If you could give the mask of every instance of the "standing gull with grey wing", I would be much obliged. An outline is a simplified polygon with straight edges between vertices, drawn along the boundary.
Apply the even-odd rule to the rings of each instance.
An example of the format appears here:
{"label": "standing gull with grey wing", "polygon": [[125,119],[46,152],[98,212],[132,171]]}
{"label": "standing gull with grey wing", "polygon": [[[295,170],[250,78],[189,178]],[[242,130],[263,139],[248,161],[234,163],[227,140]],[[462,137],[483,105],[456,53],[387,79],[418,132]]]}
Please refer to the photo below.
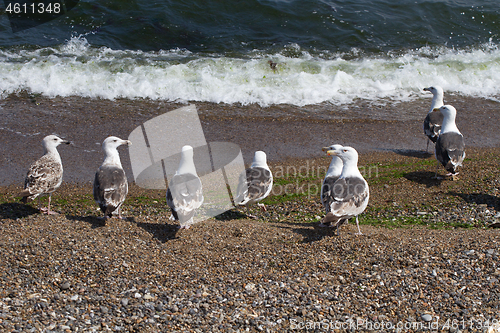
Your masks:
{"label": "standing gull with grey wing", "polygon": [[171,215],[170,220],[179,220],[181,229],[189,229],[194,222],[194,216],[198,208],[202,205],[204,200],[202,184],[200,179],[197,174],[193,158],[194,154],[192,146],[187,145],[182,147],[180,163],[175,174],[169,182],[166,197],[167,204],[171,210]]}
{"label": "standing gull with grey wing", "polygon": [[40,208],[40,211],[50,214],[58,214],[50,210],[51,194],[62,184],[63,170],[60,156],[57,150],[57,146],[61,144],[70,144],[70,142],[63,140],[55,135],[49,135],[44,138],[42,142],[44,150],[44,155],[30,166],[25,179],[24,190],[17,196],[22,197],[21,201],[26,203],[29,200],[33,200],[38,197],[39,201],[41,195],[49,194],[48,203],[47,208]]}
{"label": "standing gull with grey wing", "polygon": [[[451,105],[446,105],[434,110],[436,112],[440,112],[444,115],[443,123],[440,134],[435,145],[435,154],[436,158],[445,168],[449,173],[445,176],[452,176],[453,181],[458,173],[457,168],[462,165],[462,163],[465,157],[465,145],[463,136],[458,129],[455,122],[457,110]],[[435,178],[440,179],[437,175],[438,170],[437,168]],[[439,169],[439,163],[437,167]]]}
{"label": "standing gull with grey wing", "polygon": [[[331,210],[331,203],[335,200],[333,191],[334,185],[340,176],[342,172],[343,167],[343,163],[340,157],[334,155],[332,159],[322,184],[321,191],[321,202],[325,209],[325,213],[328,214]],[[340,145],[332,145],[321,149],[325,152],[337,149],[341,149],[343,147]],[[322,227],[328,227],[331,221],[327,221],[323,220],[319,226]]]}
{"label": "standing gull with grey wing", "polygon": [[[256,151],[251,166],[240,174],[238,187],[237,188],[237,193],[235,201],[237,205],[246,206],[247,211],[248,213],[249,205],[256,203],[260,207],[262,211],[266,211],[266,206],[259,202],[266,198],[271,192],[273,184],[273,175],[267,164],[267,157],[265,152],[261,151]],[[255,216],[248,214],[247,215],[252,218],[257,218]]]}
{"label": "standing gull with grey wing", "polygon": [[105,154],[105,158],[102,164],[98,169],[95,175],[93,191],[93,195],[96,202],[106,217],[103,218],[112,217],[116,214],[122,220],[121,211],[121,206],[125,200],[128,193],[128,181],[122,166],[117,148],[122,145],[131,145],[130,141],[121,139],[117,137],[112,136],[105,139],[102,145]]}
{"label": "standing gull with grey wing", "polygon": [[328,155],[338,156],[343,161],[343,166],[341,174],[337,180],[333,185],[333,197],[330,206],[330,212],[327,213],[322,224],[330,223],[332,227],[336,227],[337,231],[337,235],[339,235],[339,227],[350,218],[355,217],[358,230],[357,235],[361,235],[359,224],[358,215],[364,212],[368,204],[369,198],[369,188],[367,183],[359,171],[357,166],[358,158],[358,153],[353,147],[340,147],[327,152]]}
{"label": "standing gull with grey wing", "polygon": [[436,142],[440,132],[443,121],[443,115],[439,112],[434,112],[434,109],[439,108],[444,105],[443,99],[444,95],[442,87],[438,86],[430,86],[432,87],[424,88],[424,91],[428,91],[432,93],[433,97],[430,109],[424,121],[423,127],[424,133],[428,138],[426,151],[428,151],[429,141]]}

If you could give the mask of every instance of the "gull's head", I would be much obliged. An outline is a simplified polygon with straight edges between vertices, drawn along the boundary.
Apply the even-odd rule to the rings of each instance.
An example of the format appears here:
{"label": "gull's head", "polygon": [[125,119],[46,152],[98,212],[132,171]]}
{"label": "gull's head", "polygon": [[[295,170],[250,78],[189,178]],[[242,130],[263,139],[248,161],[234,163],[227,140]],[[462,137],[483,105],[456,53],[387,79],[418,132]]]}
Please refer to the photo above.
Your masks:
{"label": "gull's head", "polygon": [[445,118],[455,118],[456,116],[457,111],[456,110],[453,106],[449,105],[445,105],[441,107],[434,109],[433,112],[435,112],[439,111],[442,113]]}
{"label": "gull's head", "polygon": [[54,148],[61,144],[70,144],[70,141],[67,141],[62,139],[55,135],[48,135],[43,139],[42,143],[45,149]]}
{"label": "gull's head", "polygon": [[254,155],[253,164],[252,162],[252,167],[262,167],[267,166],[267,156],[265,152],[263,151],[256,151]]}
{"label": "gull's head", "polygon": [[444,92],[443,93],[443,88],[440,86],[435,85],[437,86],[432,86],[424,88],[424,89],[422,90],[431,92],[434,96],[438,95],[443,96]]}
{"label": "gull's head", "polygon": [[344,163],[349,162],[355,162],[357,163],[358,158],[358,154],[356,150],[354,148],[345,146],[340,146],[340,148],[338,148],[331,150],[327,151],[327,155],[332,156],[338,156]]}
{"label": "gull's head", "polygon": [[181,157],[184,158],[188,158],[192,159],[194,155],[194,151],[192,146],[188,145],[186,145],[181,148]]}
{"label": "gull's head", "polygon": [[327,147],[323,147],[322,150],[322,151],[327,153],[328,156],[329,155],[331,154],[328,154],[329,151],[332,151],[337,149],[341,149],[342,147],[343,146],[338,144],[334,144],[332,145]]}
{"label": "gull's head", "polygon": [[110,136],[104,140],[102,146],[104,151],[107,151],[111,149],[116,149],[120,146],[122,145],[126,145],[128,146],[132,144],[131,141],[127,140],[124,140],[114,136]]}

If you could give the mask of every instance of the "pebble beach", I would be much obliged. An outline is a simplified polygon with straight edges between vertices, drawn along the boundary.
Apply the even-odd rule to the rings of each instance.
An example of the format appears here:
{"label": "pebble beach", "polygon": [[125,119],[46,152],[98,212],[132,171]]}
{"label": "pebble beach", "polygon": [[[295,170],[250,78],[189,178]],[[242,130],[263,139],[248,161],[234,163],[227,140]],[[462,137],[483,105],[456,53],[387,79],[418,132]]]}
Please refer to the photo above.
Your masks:
{"label": "pebble beach", "polygon": [[[276,185],[292,184],[295,195],[274,193],[265,202],[268,208],[266,215],[253,210],[259,219],[248,219],[243,209],[235,209],[181,231],[169,220],[163,192],[143,189],[132,184],[124,208],[125,220],[111,219],[104,222],[92,198],[92,176],[104,157],[97,144],[106,135],[116,135],[126,139],[129,132],[146,120],[179,105],[148,101],[110,101],[79,98],[47,99],[37,96],[12,96],[2,101],[1,113],[5,116],[24,111],[24,118],[4,117],[2,128],[2,184],[0,195],[0,331],[5,332],[264,332],[399,331],[493,332],[500,318],[499,265],[500,248],[498,158],[497,103],[488,100],[461,98],[454,104],[460,112],[456,123],[466,138],[467,156],[458,181],[431,179],[437,167],[433,155],[424,151],[426,142],[420,128],[429,100],[391,105],[365,116],[368,105],[359,104],[359,117],[343,118],[341,108],[321,104],[306,110],[296,107],[274,106],[272,110],[253,106],[242,107],[204,103],[197,105],[207,141],[228,141],[240,144],[246,163],[256,148],[267,150],[272,171],[327,168],[330,159],[322,155],[321,147],[337,142],[355,147],[360,153],[359,165],[374,174],[364,174],[370,186],[370,204],[360,219],[363,236],[356,236],[355,222],[341,228],[339,237],[333,230],[316,226],[323,215],[318,193],[304,193],[305,184],[320,184],[323,174],[282,174],[275,178]],[[65,182],[53,196],[54,209],[61,215],[48,216],[38,213],[36,202],[24,206],[14,197],[21,187],[28,163],[42,155],[39,132],[54,132],[74,142],[74,146],[59,148],[65,170]],[[126,149],[119,151],[128,176],[132,177]],[[30,124],[37,118],[36,131]],[[394,110],[405,106],[405,113]],[[394,119],[391,114],[407,115]]]}

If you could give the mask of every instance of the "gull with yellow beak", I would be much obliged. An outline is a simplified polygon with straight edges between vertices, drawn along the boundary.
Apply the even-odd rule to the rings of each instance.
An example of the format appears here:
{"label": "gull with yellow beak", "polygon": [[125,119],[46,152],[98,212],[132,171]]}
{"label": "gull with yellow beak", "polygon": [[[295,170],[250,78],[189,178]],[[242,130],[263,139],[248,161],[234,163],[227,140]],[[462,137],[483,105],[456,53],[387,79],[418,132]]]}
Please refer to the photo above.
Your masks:
{"label": "gull with yellow beak", "polygon": [[427,143],[427,147],[426,151],[428,151],[429,141],[436,142],[438,138],[441,128],[443,121],[443,115],[439,112],[433,112],[434,109],[439,108],[444,105],[443,99],[444,95],[443,88],[436,85],[424,89],[424,91],[428,91],[432,93],[433,97],[430,109],[424,121],[423,127],[424,133],[428,138]]}
{"label": "gull with yellow beak", "polygon": [[112,217],[116,214],[122,220],[121,207],[128,193],[128,181],[122,166],[117,148],[122,145],[131,145],[130,141],[121,139],[114,136],[110,136],[104,140],[102,147],[105,153],[105,158],[102,164],[98,169],[95,175],[93,192],[94,198],[96,202],[105,216],[104,218]]}
{"label": "gull with yellow beak", "polygon": [[328,190],[323,189],[322,196],[323,204],[328,199],[329,209],[321,224],[328,225],[337,229],[337,235],[339,235],[339,227],[353,217],[356,217],[356,221],[358,232],[356,235],[362,235],[359,226],[358,215],[364,212],[368,204],[369,198],[369,188],[367,183],[357,168],[358,154],[354,148],[336,145],[333,149],[327,151],[328,156],[337,156],[342,162],[342,170],[337,180],[332,184],[328,185]]}

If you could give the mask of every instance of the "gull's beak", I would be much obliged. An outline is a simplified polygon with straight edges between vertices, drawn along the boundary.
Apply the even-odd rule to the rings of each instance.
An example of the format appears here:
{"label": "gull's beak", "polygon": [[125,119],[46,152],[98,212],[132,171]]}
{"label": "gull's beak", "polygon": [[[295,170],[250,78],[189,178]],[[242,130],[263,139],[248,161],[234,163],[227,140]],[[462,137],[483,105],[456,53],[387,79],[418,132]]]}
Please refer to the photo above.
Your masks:
{"label": "gull's beak", "polygon": [[329,149],[330,151],[330,147],[323,147],[322,150],[324,152],[328,152]]}
{"label": "gull's beak", "polygon": [[434,108],[432,112],[439,112],[440,110],[440,108]]}
{"label": "gull's beak", "polygon": [[68,144],[68,145],[72,143],[71,141],[65,141],[61,142],[64,144]]}
{"label": "gull's beak", "polygon": [[128,146],[132,145],[132,142],[128,140],[124,140],[123,144],[126,144]]}
{"label": "gull's beak", "polygon": [[430,91],[429,88],[425,87],[427,88],[422,89],[425,91]]}
{"label": "gull's beak", "polygon": [[337,156],[337,154],[336,150],[328,150],[327,153],[328,156]]}

